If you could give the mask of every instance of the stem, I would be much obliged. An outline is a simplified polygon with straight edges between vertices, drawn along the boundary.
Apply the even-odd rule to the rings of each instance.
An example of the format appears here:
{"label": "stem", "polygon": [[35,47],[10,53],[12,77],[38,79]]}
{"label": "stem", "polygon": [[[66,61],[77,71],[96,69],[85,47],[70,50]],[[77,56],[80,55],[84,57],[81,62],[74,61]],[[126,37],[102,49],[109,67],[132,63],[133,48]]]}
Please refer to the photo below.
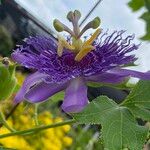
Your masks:
{"label": "stem", "polygon": [[[10,112],[7,114],[6,115],[5,120],[7,120],[13,113],[16,109],[20,103],[19,103],[15,105],[14,105]],[[0,122],[0,129],[3,125],[2,122],[1,124]]]}
{"label": "stem", "polygon": [[21,131],[18,131],[11,133],[0,135],[0,138],[10,137],[11,136],[20,135],[33,134],[34,131],[34,133],[37,132],[47,129],[61,126],[74,123],[77,122],[73,119],[71,120],[69,120],[58,123],[56,123],[49,125],[37,127],[34,128]]}
{"label": "stem", "polygon": [[3,115],[2,111],[0,111],[0,120],[2,123],[9,131],[13,132],[17,131],[16,130],[9,126],[9,125],[5,119],[4,114]]}
{"label": "stem", "polygon": [[34,117],[35,125],[38,126],[39,125],[38,118],[38,108],[39,104],[35,104],[35,110]]}

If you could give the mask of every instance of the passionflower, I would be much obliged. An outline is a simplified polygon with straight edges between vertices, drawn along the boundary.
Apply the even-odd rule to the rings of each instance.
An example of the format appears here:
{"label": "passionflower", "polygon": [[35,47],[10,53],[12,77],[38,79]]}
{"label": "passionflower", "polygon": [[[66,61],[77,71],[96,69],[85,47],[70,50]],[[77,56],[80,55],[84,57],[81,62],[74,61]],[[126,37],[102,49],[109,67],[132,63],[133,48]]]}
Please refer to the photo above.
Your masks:
{"label": "passionflower", "polygon": [[[65,90],[65,95],[62,107],[64,111],[69,113],[81,111],[88,103],[87,92],[87,82],[99,82],[110,83],[114,84],[122,82],[126,77],[134,77],[146,80],[150,80],[150,72],[146,72],[144,73],[126,69],[125,68],[128,64],[132,64],[137,59],[135,55],[131,55],[130,52],[138,49],[139,45],[133,44],[134,35],[126,36],[128,37],[123,38],[124,31],[115,31],[109,35],[107,32],[103,32],[99,27],[100,21],[99,17],[97,17],[91,21],[81,30],[80,30],[78,22],[81,16],[80,11],[68,12],[67,19],[74,25],[72,30],[65,25],[57,19],[54,20],[54,26],[57,31],[60,32],[66,31],[70,34],[69,38],[65,39],[59,35],[57,41],[49,37],[38,36],[34,37],[30,37],[24,40],[24,44],[20,46],[12,53],[12,57],[15,61],[24,66],[35,70],[35,72],[27,77],[24,82],[21,89],[17,94],[15,98],[15,102],[18,103],[25,99],[26,100],[32,103],[41,102],[46,100],[53,95],[60,91]],[[95,32],[88,38],[83,38],[83,34],[89,29],[95,29]]]}

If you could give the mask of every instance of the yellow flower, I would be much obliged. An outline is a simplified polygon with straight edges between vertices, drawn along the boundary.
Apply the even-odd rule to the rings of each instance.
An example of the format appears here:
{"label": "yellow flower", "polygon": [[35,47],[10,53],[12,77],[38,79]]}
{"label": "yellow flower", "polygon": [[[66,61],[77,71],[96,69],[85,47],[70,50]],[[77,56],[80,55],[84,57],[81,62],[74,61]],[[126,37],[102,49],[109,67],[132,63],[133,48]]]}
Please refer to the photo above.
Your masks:
{"label": "yellow flower", "polygon": [[69,132],[71,128],[70,125],[64,125],[66,126],[62,126],[62,128],[65,133]]}
{"label": "yellow flower", "polygon": [[[67,133],[69,132],[70,128],[69,124],[64,126],[55,128],[53,128],[39,132],[39,133],[23,136],[16,136],[0,139],[0,144],[6,147],[14,148],[21,150],[36,150],[40,149],[45,150],[62,150],[71,145],[72,141],[73,140],[69,137],[67,137]],[[20,105],[16,110],[12,117],[9,118],[7,122],[8,122],[9,125],[18,130],[22,130],[26,129],[31,128],[36,125],[34,124],[33,111],[33,107],[25,113],[23,112],[24,108],[24,106],[25,105],[21,104]],[[46,111],[39,114],[38,117],[40,124],[43,125],[61,122],[63,121],[63,118],[59,117],[57,117],[54,119],[52,118],[52,114],[48,111]],[[0,134],[5,134],[10,132],[4,127],[1,127],[3,128],[0,128]]]}
{"label": "yellow flower", "polygon": [[62,122],[64,120],[60,117],[58,117],[54,119],[54,122],[57,123]]}
{"label": "yellow flower", "polygon": [[72,138],[71,138],[67,136],[66,135],[63,139],[65,147],[66,146],[70,146],[71,145],[73,141]]}
{"label": "yellow flower", "polygon": [[63,130],[60,128],[55,128],[55,133],[58,138],[62,138],[64,135]]}
{"label": "yellow flower", "polygon": [[18,84],[21,86],[23,84],[25,77],[21,72],[16,72],[16,76]]}

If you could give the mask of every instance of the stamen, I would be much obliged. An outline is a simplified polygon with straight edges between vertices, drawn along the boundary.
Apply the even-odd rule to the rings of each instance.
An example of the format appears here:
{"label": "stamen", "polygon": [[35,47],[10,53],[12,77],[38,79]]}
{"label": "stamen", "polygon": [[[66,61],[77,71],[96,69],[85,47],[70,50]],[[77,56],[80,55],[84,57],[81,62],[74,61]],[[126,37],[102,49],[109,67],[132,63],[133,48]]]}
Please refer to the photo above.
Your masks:
{"label": "stamen", "polygon": [[83,46],[90,45],[94,42],[94,40],[98,37],[101,32],[101,29],[99,27],[90,38],[91,39],[89,39],[85,42],[84,42]]}
{"label": "stamen", "polygon": [[94,33],[90,38],[90,39],[83,43],[82,50],[80,51],[79,52],[76,56],[75,59],[77,61],[81,61],[82,58],[86,56],[89,52],[95,49],[94,46],[91,45],[98,36],[100,34],[101,30],[99,29],[97,29]]}
{"label": "stamen", "polygon": [[85,57],[90,51],[95,49],[95,47],[91,45],[89,45],[85,47],[76,55],[75,60],[77,61],[81,61],[83,57]]}
{"label": "stamen", "polygon": [[74,46],[69,44],[63,37],[59,36],[58,37],[58,47],[57,52],[58,56],[60,56],[61,57],[63,52],[63,48],[70,49],[68,50],[73,50],[76,48]]}
{"label": "stamen", "polygon": [[[100,22],[101,22],[99,17],[94,18],[94,19],[87,24],[82,30],[80,33],[80,30],[78,22],[81,17],[81,13],[77,10],[73,11],[75,12],[70,11],[67,15],[67,19],[73,24],[73,31],[70,29],[65,25],[59,21],[60,20],[55,19],[53,24],[55,29],[59,32],[65,31],[69,33],[70,34],[72,39],[72,43],[70,44],[62,37],[58,36],[58,45],[57,54],[60,56],[62,56],[63,50],[65,48],[70,50],[77,54],[75,58],[76,61],[79,61],[89,53],[90,51],[95,49],[93,45],[92,47],[92,44],[96,38],[97,38],[101,31],[102,30],[96,28],[98,28],[100,24]],[[80,38],[84,32],[90,28],[95,29],[98,29],[95,32],[94,33],[87,41],[83,43],[83,42]]]}

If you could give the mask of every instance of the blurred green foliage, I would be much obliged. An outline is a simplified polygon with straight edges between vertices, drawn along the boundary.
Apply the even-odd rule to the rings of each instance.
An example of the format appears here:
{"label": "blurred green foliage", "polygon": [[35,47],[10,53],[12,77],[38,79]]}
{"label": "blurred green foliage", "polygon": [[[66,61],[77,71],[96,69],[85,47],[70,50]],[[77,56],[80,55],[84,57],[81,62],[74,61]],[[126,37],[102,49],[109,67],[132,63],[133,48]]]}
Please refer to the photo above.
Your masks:
{"label": "blurred green foliage", "polygon": [[146,41],[150,41],[150,0],[131,0],[128,4],[129,7],[131,8],[133,12],[138,11],[142,8],[145,8],[145,12],[139,17],[144,20],[146,24],[146,32],[144,36],[142,37],[141,38],[141,39]]}
{"label": "blurred green foliage", "polygon": [[[0,0],[0,6],[4,1],[6,0]],[[0,148],[0,150],[1,150],[1,149]]]}
{"label": "blurred green foliage", "polygon": [[[69,134],[71,127],[70,125],[67,125],[55,128],[46,130],[35,134],[23,136],[17,136],[4,138],[0,139],[0,150],[1,150],[1,147],[5,147],[3,149],[6,147],[10,148],[12,150],[16,149],[17,150],[63,150],[68,149],[70,148],[73,141],[72,137],[69,136]],[[13,114],[7,121],[9,124],[11,126],[17,130],[23,130],[35,127],[34,114],[34,108],[32,104],[32,106],[27,108],[22,102],[17,108]],[[52,113],[48,111],[41,111],[43,112],[38,112],[38,120],[40,125],[42,126],[55,123],[61,122],[65,119],[61,116],[57,117],[54,117]],[[9,130],[4,127],[0,128],[0,133],[3,134],[9,133]],[[6,105],[3,105],[4,109],[8,109]]]}
{"label": "blurred green foliage", "polygon": [[12,48],[13,48],[13,42],[10,34],[4,26],[0,25],[0,55],[5,56],[10,56]]}
{"label": "blurred green foliage", "polygon": [[75,127],[74,130],[71,130],[71,134],[73,138],[73,143],[71,147],[70,146],[70,150],[104,150],[103,144],[101,140],[100,139],[99,131],[96,131],[100,129],[96,127],[98,126],[84,125],[79,125]]}
{"label": "blurred green foliage", "polygon": [[0,100],[4,100],[10,97],[13,92],[15,88],[16,84],[17,80],[16,82],[15,71],[15,65],[5,66],[5,65],[0,63]]}

